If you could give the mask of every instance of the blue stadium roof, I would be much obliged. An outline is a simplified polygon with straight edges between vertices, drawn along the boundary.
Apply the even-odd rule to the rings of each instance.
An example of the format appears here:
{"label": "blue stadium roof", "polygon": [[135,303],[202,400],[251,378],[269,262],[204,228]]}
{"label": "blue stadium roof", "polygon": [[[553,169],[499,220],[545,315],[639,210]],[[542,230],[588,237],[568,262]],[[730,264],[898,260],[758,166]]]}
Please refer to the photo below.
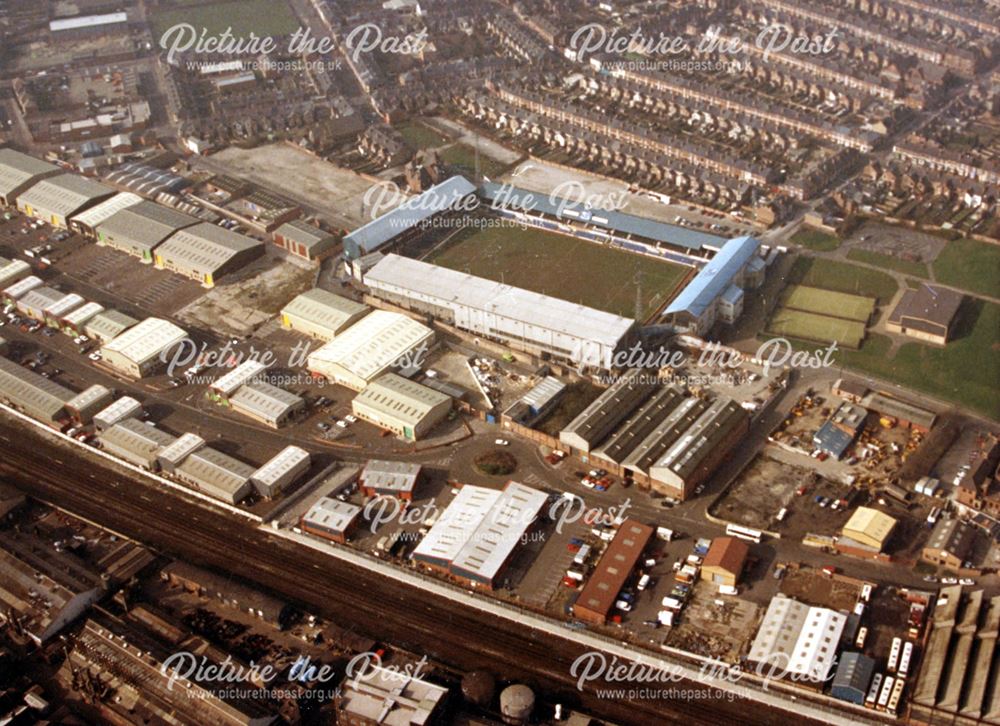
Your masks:
{"label": "blue stadium roof", "polygon": [[482,195],[492,202],[500,195],[499,207],[506,207],[516,210],[527,210],[550,215],[564,220],[580,222],[621,234],[655,241],[692,250],[700,250],[704,247],[718,249],[726,238],[618,211],[608,211],[601,209],[588,209],[567,199],[563,205],[553,201],[551,195],[522,189],[506,184],[490,182],[483,184]]}
{"label": "blue stadium roof", "polygon": [[761,243],[753,237],[745,236],[728,240],[716,254],[698,273],[666,309],[665,315],[681,312],[687,312],[699,318],[719,296],[723,294],[743,267],[757,254]]}
{"label": "blue stadium roof", "polygon": [[476,191],[476,187],[462,176],[453,176],[403,203],[391,211],[371,221],[347,235],[343,239],[344,249],[349,259],[354,259],[374,251],[400,234],[453,205]]}

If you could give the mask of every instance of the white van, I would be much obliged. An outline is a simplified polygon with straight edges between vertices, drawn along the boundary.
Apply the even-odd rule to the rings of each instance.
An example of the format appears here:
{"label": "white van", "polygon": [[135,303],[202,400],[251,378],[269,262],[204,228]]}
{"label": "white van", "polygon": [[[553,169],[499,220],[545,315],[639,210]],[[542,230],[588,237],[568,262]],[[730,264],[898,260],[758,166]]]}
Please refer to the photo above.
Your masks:
{"label": "white van", "polygon": [[719,594],[723,595],[734,596],[738,595],[738,589],[734,586],[725,585],[721,585],[718,590]]}
{"label": "white van", "polygon": [[639,580],[637,587],[637,591],[644,591],[649,584],[651,579],[649,574],[643,574]]}

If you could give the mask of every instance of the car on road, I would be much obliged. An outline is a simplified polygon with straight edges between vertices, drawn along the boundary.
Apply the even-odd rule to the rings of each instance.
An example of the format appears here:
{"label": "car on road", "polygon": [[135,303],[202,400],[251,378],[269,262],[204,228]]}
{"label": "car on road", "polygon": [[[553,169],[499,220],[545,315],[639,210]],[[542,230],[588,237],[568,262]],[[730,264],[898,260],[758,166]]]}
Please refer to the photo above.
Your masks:
{"label": "car on road", "polygon": [[337,420],[335,424],[336,426],[340,428],[345,429],[348,427],[348,422],[344,420]]}
{"label": "car on road", "polygon": [[509,446],[510,442],[508,440],[500,438],[495,439],[495,445],[500,446]]}
{"label": "car on road", "polygon": [[941,579],[941,583],[945,585],[954,585],[959,583],[958,579],[954,577],[945,577]]}
{"label": "car on road", "polygon": [[959,584],[965,586],[974,586],[976,583],[974,579],[970,578],[962,578],[959,580]]}
{"label": "car on road", "polygon": [[346,421],[349,423],[353,423],[357,422],[358,418],[352,415],[346,415],[344,419]]}
{"label": "car on road", "polygon": [[99,361],[103,358],[99,352],[94,352],[90,354],[89,353],[88,358],[92,361]]}

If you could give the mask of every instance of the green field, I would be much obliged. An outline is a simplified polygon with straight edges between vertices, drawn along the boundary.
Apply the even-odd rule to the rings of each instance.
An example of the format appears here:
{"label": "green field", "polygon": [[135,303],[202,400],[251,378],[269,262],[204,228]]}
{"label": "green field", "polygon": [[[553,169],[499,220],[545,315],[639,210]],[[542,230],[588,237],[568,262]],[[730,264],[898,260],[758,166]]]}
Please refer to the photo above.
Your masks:
{"label": "green field", "polygon": [[805,286],[792,286],[787,288],[783,296],[782,305],[789,309],[857,321],[864,323],[870,319],[875,307],[875,300],[871,298]]}
{"label": "green field", "polygon": [[285,0],[236,0],[211,4],[203,4],[180,2],[161,3],[152,14],[152,25],[154,40],[158,43],[163,34],[171,27],[178,24],[188,24],[194,27],[200,36],[202,27],[206,29],[208,35],[219,35],[229,27],[234,38],[249,38],[251,32],[258,37],[287,35],[300,28],[300,23]]}
{"label": "green field", "polygon": [[877,298],[881,304],[887,304],[899,288],[895,279],[887,273],[837,261],[801,256],[796,259],[789,275],[789,282],[852,294]]}
{"label": "green field", "polygon": [[641,281],[641,318],[646,319],[673,297],[679,284],[688,272],[689,268],[538,229],[504,226],[463,230],[431,254],[427,261],[436,264],[627,317],[635,316],[637,276]]}
{"label": "green field", "polygon": [[793,243],[802,246],[808,249],[820,252],[826,252],[836,250],[840,244],[839,238],[834,235],[816,229],[804,228],[796,232],[789,240]]}
{"label": "green field", "polygon": [[848,259],[896,271],[908,275],[926,278],[929,277],[927,265],[921,262],[904,260],[894,256],[862,249],[851,249],[847,254]]}
{"label": "green field", "polygon": [[781,336],[786,336],[808,341],[826,343],[836,341],[841,347],[858,348],[865,336],[865,323],[801,311],[782,307],[775,311],[768,326],[768,333]]}
{"label": "green field", "polygon": [[431,127],[417,121],[411,121],[400,126],[396,129],[402,136],[406,142],[412,149],[417,150],[436,148],[449,143],[450,139]]}
{"label": "green field", "polygon": [[[444,162],[457,168],[463,173],[471,178],[475,173],[476,150],[472,147],[462,143],[457,143],[441,151],[441,157]],[[479,155],[479,167],[480,173],[493,179],[499,176],[506,170],[508,165],[502,163],[484,154],[480,151]]]}
{"label": "green field", "polygon": [[949,242],[932,265],[938,282],[983,295],[1000,298],[1000,246],[968,239],[960,239]]}
{"label": "green field", "polygon": [[837,363],[897,382],[902,385],[957,404],[996,420],[1000,420],[1000,344],[1000,305],[970,299],[961,311],[954,339],[942,348],[915,342],[904,343],[890,358],[891,339],[880,335],[870,335],[858,351],[843,351],[837,354]]}

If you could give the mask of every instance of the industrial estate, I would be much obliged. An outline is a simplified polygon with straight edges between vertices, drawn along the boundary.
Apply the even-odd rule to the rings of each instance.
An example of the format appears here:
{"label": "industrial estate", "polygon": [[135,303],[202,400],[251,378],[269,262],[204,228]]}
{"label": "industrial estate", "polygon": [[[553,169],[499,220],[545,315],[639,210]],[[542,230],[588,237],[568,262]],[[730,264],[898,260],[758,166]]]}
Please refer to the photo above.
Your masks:
{"label": "industrial estate", "polygon": [[688,2],[227,0],[11,3],[0,10],[0,724],[28,724],[721,724],[1000,724],[1000,123],[1000,6],[993,0],[694,0]]}

